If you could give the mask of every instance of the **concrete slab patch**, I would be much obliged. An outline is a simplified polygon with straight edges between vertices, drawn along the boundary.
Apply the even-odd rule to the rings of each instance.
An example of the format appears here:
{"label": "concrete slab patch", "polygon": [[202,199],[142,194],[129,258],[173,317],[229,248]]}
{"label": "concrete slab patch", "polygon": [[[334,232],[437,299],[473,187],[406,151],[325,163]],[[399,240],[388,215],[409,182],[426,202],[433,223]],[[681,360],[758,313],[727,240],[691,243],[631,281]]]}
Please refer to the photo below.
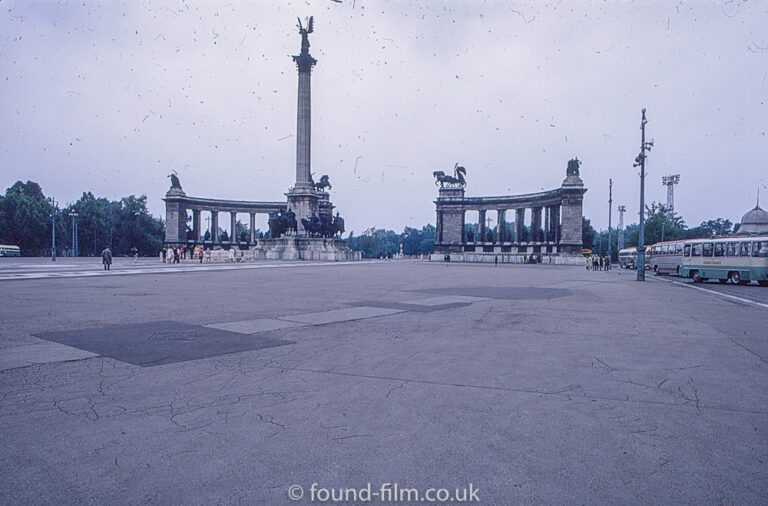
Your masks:
{"label": "concrete slab patch", "polygon": [[450,309],[453,309],[469,305],[469,303],[458,303],[460,302],[436,305],[423,305],[415,303],[383,302],[385,301],[361,301],[352,304],[356,306],[366,306],[382,308],[399,309],[404,311],[408,311],[425,313]]}
{"label": "concrete slab patch", "polygon": [[78,360],[97,356],[97,354],[57,343],[43,343],[41,344],[26,345],[8,348],[0,349],[0,370],[5,370],[28,366],[34,364],[39,364],[61,362],[71,360]]}
{"label": "concrete slab patch", "polygon": [[246,334],[252,334],[290,328],[305,326],[306,324],[296,322],[274,319],[254,319],[247,320],[219,323],[205,325],[205,327]]}
{"label": "concrete slab patch", "polygon": [[437,306],[460,303],[463,304],[467,304],[488,299],[488,297],[484,297],[460,295],[444,295],[440,296],[426,298],[405,300],[404,303],[409,304],[425,306]]}
{"label": "concrete slab patch", "polygon": [[405,312],[405,310],[398,309],[362,306],[357,306],[348,308],[312,313],[283,316],[277,318],[281,320],[317,325],[349,321],[369,318],[390,315]]}
{"label": "concrete slab patch", "polygon": [[122,325],[118,325],[62,331],[36,333],[37,337],[144,367],[168,364],[218,356],[226,354],[292,344],[292,342],[231,332],[224,330],[171,321],[161,321]]}
{"label": "concrete slab patch", "polygon": [[517,299],[523,300],[528,299],[549,299],[563,297],[571,295],[571,291],[567,289],[535,287],[513,287],[472,287],[421,289],[416,291],[421,293],[451,295],[457,295],[469,297],[480,298],[508,299],[512,300]]}

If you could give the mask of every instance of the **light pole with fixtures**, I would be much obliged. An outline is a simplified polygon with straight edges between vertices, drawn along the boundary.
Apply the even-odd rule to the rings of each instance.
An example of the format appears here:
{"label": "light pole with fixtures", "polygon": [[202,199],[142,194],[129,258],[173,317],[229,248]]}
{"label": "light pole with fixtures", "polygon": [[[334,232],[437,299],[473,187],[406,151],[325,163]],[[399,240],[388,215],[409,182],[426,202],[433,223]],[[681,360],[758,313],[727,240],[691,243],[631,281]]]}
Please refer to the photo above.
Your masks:
{"label": "light pole with fixtures", "polygon": [[641,149],[640,153],[635,159],[634,167],[640,167],[640,204],[639,227],[639,233],[637,250],[638,254],[637,269],[637,281],[645,281],[645,255],[644,232],[644,189],[645,167],[646,151],[650,151],[653,146],[653,140],[645,142],[645,125],[647,124],[646,113],[646,109],[642,108],[641,133]]}

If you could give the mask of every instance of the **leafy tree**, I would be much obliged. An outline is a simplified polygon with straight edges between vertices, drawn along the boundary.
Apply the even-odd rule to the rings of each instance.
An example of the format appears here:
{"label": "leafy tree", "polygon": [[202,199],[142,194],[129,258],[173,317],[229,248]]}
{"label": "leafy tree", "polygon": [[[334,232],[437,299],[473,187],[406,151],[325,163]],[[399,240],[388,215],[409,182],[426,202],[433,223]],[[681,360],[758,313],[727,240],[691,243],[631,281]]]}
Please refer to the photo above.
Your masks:
{"label": "leafy tree", "polygon": [[[51,246],[51,213],[58,210],[49,203],[38,184],[31,181],[24,183],[18,181],[7,189],[4,197],[0,198],[0,243],[18,245],[25,256],[43,254]],[[60,222],[57,231],[62,230]]]}
{"label": "leafy tree", "polygon": [[733,232],[733,224],[729,219],[718,218],[717,219],[704,222],[698,227],[708,232],[708,236],[715,236],[728,235]]}
{"label": "leafy tree", "polygon": [[594,248],[596,233],[595,229],[591,225],[590,220],[582,216],[582,238],[583,248],[588,249],[594,250]]}

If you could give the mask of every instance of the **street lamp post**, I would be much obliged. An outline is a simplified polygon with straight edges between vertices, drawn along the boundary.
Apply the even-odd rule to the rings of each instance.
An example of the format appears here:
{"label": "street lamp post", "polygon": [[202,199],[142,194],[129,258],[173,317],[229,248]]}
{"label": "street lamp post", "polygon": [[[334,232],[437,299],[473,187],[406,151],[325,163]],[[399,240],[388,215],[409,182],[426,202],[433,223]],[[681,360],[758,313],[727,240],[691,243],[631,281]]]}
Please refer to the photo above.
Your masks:
{"label": "street lamp post", "polygon": [[78,243],[77,224],[76,217],[80,215],[75,212],[70,212],[69,214],[72,218],[72,256],[77,257],[79,253],[78,250]]}
{"label": "street lamp post", "polygon": [[641,149],[640,153],[635,159],[634,167],[640,167],[640,204],[639,227],[639,234],[637,250],[638,254],[637,269],[637,281],[645,281],[645,255],[644,232],[644,189],[645,167],[646,151],[650,151],[653,146],[653,140],[645,142],[645,126],[647,123],[646,114],[646,109],[642,108],[641,133]]}
{"label": "street lamp post", "polygon": [[611,229],[612,207],[612,179],[609,179],[609,202],[608,200],[609,205],[608,228],[608,238],[607,255],[610,263],[611,259]]}
{"label": "street lamp post", "polygon": [[52,223],[52,241],[51,256],[51,260],[55,262],[56,260],[56,253],[55,230],[55,218],[56,208],[57,202],[52,198],[48,199],[52,207],[51,213]]}

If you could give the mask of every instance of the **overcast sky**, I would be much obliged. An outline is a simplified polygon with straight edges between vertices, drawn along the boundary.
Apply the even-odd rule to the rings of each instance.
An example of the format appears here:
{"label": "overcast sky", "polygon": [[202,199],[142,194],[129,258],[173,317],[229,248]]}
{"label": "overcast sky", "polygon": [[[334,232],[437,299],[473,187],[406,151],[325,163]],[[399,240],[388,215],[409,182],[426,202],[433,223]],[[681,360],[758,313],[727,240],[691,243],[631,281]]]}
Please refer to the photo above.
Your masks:
{"label": "overcast sky", "polygon": [[640,178],[632,163],[640,148],[640,110],[647,107],[647,135],[656,141],[647,164],[646,200],[665,201],[661,175],[681,174],[675,197],[676,209],[691,227],[706,219],[724,217],[736,222],[755,205],[757,187],[768,185],[768,2],[758,1],[483,1],[183,1],[69,2],[0,0],[0,190],[19,180],[34,180],[63,204],[76,201],[85,189],[109,198],[146,193],[151,213],[162,217],[170,170],[176,170],[188,196],[278,201],[294,182],[297,72],[291,56],[301,50],[296,17],[315,16],[310,52],[319,61],[312,73],[312,172],[331,176],[331,199],[356,234],[371,226],[396,229],[434,223],[434,170],[451,171],[456,161],[467,168],[467,196],[524,193],[559,187],[569,159],[578,155],[586,188],[584,213],[598,229],[608,227],[608,180],[613,177],[614,227],[617,205],[627,205],[626,224],[637,220]]}

